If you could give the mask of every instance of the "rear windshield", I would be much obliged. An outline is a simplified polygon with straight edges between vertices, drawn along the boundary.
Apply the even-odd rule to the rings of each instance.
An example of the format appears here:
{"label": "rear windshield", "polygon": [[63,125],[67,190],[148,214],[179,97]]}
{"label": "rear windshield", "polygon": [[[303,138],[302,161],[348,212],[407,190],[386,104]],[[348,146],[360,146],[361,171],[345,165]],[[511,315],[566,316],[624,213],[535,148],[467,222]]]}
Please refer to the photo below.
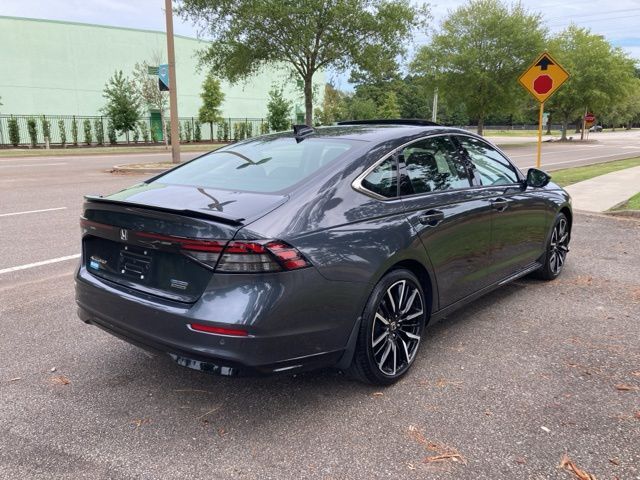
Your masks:
{"label": "rear windshield", "polygon": [[270,138],[266,137],[258,140],[228,146],[199,158],[161,176],[156,181],[161,183],[196,186],[240,191],[263,192],[276,192],[285,190],[308,177],[322,167],[344,156],[355,146],[356,142],[342,139],[318,138],[306,138],[298,144],[294,138]]}

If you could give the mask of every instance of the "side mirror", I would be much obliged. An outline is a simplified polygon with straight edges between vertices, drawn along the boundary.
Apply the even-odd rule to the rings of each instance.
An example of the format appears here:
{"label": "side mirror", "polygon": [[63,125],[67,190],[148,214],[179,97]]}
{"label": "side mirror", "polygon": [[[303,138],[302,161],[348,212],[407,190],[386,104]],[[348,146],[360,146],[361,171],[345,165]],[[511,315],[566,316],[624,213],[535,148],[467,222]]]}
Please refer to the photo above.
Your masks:
{"label": "side mirror", "polygon": [[526,180],[526,186],[537,188],[541,188],[547,185],[551,181],[551,176],[541,170],[534,168],[530,168],[527,173]]}

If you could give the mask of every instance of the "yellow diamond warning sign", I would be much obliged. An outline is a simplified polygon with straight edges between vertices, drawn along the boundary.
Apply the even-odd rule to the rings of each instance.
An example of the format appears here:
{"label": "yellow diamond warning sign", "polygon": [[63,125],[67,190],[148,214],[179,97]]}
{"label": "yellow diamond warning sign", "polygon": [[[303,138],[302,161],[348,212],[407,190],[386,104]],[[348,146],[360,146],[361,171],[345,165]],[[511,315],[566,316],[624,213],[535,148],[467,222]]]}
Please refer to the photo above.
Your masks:
{"label": "yellow diamond warning sign", "polygon": [[520,84],[534,96],[539,102],[544,103],[569,77],[569,73],[549,54],[545,52],[538,57],[533,63],[519,78]]}

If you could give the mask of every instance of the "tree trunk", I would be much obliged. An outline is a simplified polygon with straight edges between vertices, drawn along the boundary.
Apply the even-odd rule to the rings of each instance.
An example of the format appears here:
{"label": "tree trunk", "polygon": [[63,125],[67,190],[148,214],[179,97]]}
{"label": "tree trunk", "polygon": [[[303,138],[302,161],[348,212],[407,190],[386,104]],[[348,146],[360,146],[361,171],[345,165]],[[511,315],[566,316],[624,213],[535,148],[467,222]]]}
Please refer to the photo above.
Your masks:
{"label": "tree trunk", "polygon": [[305,124],[308,126],[313,127],[313,102],[312,79],[312,74],[304,79],[304,89],[305,111]]}
{"label": "tree trunk", "polygon": [[547,128],[546,135],[551,135],[551,114],[549,114],[547,118]]}
{"label": "tree trunk", "polygon": [[213,143],[214,140],[213,129],[213,122],[209,122],[210,126],[210,139]]}
{"label": "tree trunk", "polygon": [[568,119],[566,118],[564,118],[562,122],[562,130],[561,141],[567,141],[567,135],[568,123]]}
{"label": "tree trunk", "polygon": [[477,132],[478,135],[483,135],[484,127],[484,119],[483,117],[479,117],[478,119]]}

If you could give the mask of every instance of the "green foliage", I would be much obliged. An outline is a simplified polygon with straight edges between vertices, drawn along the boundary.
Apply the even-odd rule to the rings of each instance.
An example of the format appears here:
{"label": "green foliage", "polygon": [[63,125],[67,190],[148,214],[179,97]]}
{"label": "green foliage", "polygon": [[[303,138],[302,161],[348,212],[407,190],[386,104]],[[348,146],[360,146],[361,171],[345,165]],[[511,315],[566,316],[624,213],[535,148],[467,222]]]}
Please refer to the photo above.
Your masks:
{"label": "green foliage", "polygon": [[192,139],[192,125],[190,120],[186,120],[184,125],[185,141],[188,143],[190,143]]}
{"label": "green foliage", "polygon": [[132,133],[133,131],[133,139],[134,143],[138,143],[138,142],[140,138],[140,132],[138,126],[138,124],[136,124],[133,128]]}
{"label": "green foliage", "polygon": [[27,128],[30,139],[30,143],[32,148],[35,148],[37,144],[37,124],[35,119],[30,117],[27,121]]}
{"label": "green foliage", "polygon": [[356,120],[373,119],[377,117],[378,108],[374,100],[369,98],[362,98],[358,96],[353,96],[350,101],[348,110],[350,118]]}
{"label": "green foliage", "polygon": [[46,143],[47,139],[50,143],[51,139],[51,125],[49,119],[48,121],[44,115],[41,118],[41,123],[43,134],[43,136],[45,140]]}
{"label": "green foliage", "polygon": [[240,124],[236,122],[233,126],[233,140],[236,141],[240,140]]}
{"label": "green foliage", "polygon": [[221,106],[224,100],[225,96],[221,90],[221,86],[219,81],[210,72],[205,79],[202,86],[202,91],[200,95],[202,100],[202,104],[199,110],[199,121],[202,123],[209,123],[212,139],[213,137],[213,124],[222,121],[222,117]]}
{"label": "green foliage", "polygon": [[407,0],[307,0],[303,2],[236,0],[182,0],[177,10],[182,17],[197,22],[212,39],[210,46],[202,53],[201,61],[231,83],[252,76],[266,66],[288,64],[303,83],[306,123],[313,126],[313,75],[320,70],[343,71],[352,67],[372,68],[376,64],[370,59],[373,53],[391,59],[404,52],[406,41],[410,40],[415,29],[424,25],[427,9],[417,7]]}
{"label": "green foliage", "polygon": [[10,143],[16,148],[20,143],[20,130],[19,125],[17,119],[11,116],[8,121],[8,126]]}
{"label": "green foliage", "polygon": [[159,91],[157,75],[148,75],[148,68],[151,66],[156,66],[164,62],[162,55],[156,52],[152,56],[151,60],[135,64],[132,76],[132,83],[139,98],[140,98],[142,107],[159,112],[163,122],[168,109],[169,101],[169,91]]}
{"label": "green foliage", "polygon": [[392,90],[385,92],[381,105],[377,108],[377,117],[384,119],[391,119],[400,117],[400,111],[399,107],[396,93]]}
{"label": "green foliage", "polygon": [[571,75],[562,87],[547,102],[547,109],[563,123],[563,137],[565,139],[568,121],[581,117],[586,109],[595,112],[613,110],[626,100],[633,88],[634,72],[634,62],[618,48],[614,48],[604,37],[592,33],[587,29],[571,26],[552,39],[550,51]]}
{"label": "green foliage", "polygon": [[184,138],[184,135],[182,123],[178,121],[178,127],[179,137],[179,141],[181,141],[182,142]]}
{"label": "green foliage", "polygon": [[156,130],[157,129],[151,129],[151,140],[153,143],[157,143],[159,140]]}
{"label": "green foliage", "polygon": [[99,145],[104,145],[104,128],[102,120],[102,118],[98,119],[94,119],[94,130],[96,142]]}
{"label": "green foliage", "polygon": [[431,44],[419,49],[411,66],[413,74],[426,78],[438,86],[442,97],[465,105],[468,115],[478,121],[478,133],[482,133],[484,121],[491,112],[511,113],[518,107],[518,100],[527,95],[516,80],[531,60],[533,55],[543,49],[545,31],[541,23],[541,15],[530,13],[517,3],[509,6],[498,0],[471,0],[450,13],[442,22],[440,31],[433,36]]}
{"label": "green foliage", "polygon": [[87,145],[91,145],[92,141],[92,133],[91,122],[89,119],[85,119],[83,123],[84,137],[86,146]]}
{"label": "green foliage", "polygon": [[115,126],[112,120],[110,118],[108,121],[107,132],[107,134],[109,141],[110,144],[113,145],[117,144],[117,135]]}
{"label": "green foliage", "polygon": [[273,87],[269,93],[269,100],[267,106],[268,113],[267,116],[267,120],[270,130],[275,131],[280,131],[288,129],[290,124],[290,118],[292,106],[291,102],[284,98],[282,89]]}
{"label": "green foliage", "polygon": [[72,136],[73,145],[76,146],[78,145],[78,127],[76,117],[75,119],[75,115],[72,120],[71,130]]}
{"label": "green foliage", "polygon": [[126,134],[128,139],[128,132],[135,127],[141,116],[140,111],[141,101],[134,83],[124,75],[121,70],[115,72],[105,85],[103,96],[106,100],[106,104],[102,111],[108,116],[116,130]]}
{"label": "green foliage", "polygon": [[200,142],[202,139],[201,129],[201,125],[200,122],[196,121],[195,124],[193,137],[195,142]]}
{"label": "green foliage", "polygon": [[266,122],[262,121],[261,124],[260,129],[260,133],[261,135],[268,134],[269,132],[269,124]]}
{"label": "green foliage", "polygon": [[64,120],[63,121],[62,119],[58,121],[58,127],[60,138],[60,142],[62,147],[66,147],[66,128]]}
{"label": "green foliage", "polygon": [[[227,125],[226,124],[220,123],[217,126],[217,140],[219,141],[223,140],[224,136],[223,129],[224,131],[224,125]],[[213,135],[211,139],[212,141],[213,139]]]}
{"label": "green foliage", "polygon": [[223,140],[225,141],[229,141],[229,123],[227,122],[226,121],[223,125]]}
{"label": "green foliage", "polygon": [[315,117],[318,124],[325,125],[330,125],[338,121],[348,119],[346,96],[347,95],[338,90],[330,83],[325,84],[323,103],[321,109],[317,109]]}
{"label": "green foliage", "polygon": [[149,143],[149,128],[146,120],[141,120],[139,123],[139,128],[141,132],[144,144],[145,143]]}

